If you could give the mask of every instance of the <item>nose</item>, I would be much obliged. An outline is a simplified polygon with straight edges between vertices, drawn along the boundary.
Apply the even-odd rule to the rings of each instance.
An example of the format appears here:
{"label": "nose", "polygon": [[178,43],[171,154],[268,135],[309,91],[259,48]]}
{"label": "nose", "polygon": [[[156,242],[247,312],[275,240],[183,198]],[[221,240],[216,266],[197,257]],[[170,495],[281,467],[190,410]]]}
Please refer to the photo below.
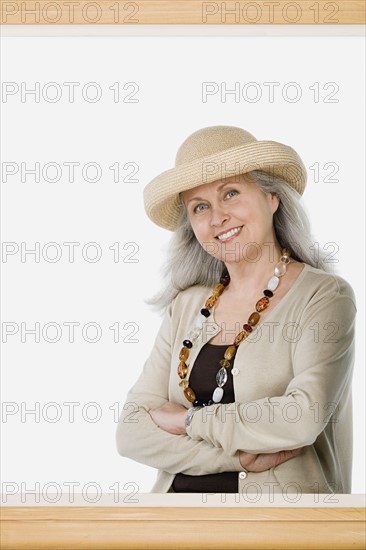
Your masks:
{"label": "nose", "polygon": [[223,225],[229,218],[229,216],[225,208],[222,204],[219,203],[214,205],[212,203],[211,208],[211,225],[219,227]]}

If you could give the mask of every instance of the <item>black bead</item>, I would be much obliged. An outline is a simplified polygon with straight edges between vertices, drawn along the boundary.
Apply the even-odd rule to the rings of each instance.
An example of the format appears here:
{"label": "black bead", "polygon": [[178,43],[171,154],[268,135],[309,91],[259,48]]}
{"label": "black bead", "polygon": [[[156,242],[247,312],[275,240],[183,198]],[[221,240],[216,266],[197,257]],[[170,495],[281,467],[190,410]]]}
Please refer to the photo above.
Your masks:
{"label": "black bead", "polygon": [[271,290],[267,289],[263,291],[264,295],[268,297],[273,297],[273,292]]}
{"label": "black bead", "polygon": [[204,317],[208,318],[210,315],[210,311],[206,308],[202,308],[200,312]]}
{"label": "black bead", "polygon": [[230,276],[228,271],[226,267],[225,267],[221,273],[220,282],[225,285],[226,283],[227,285],[229,281],[230,283]]}
{"label": "black bead", "polygon": [[191,349],[193,345],[192,342],[189,340],[184,340],[183,342],[183,346],[184,346],[190,349],[190,347]]}
{"label": "black bead", "polygon": [[230,277],[228,273],[224,274],[223,274],[220,279],[220,283],[224,285],[224,286],[228,286],[228,285],[230,282]]}

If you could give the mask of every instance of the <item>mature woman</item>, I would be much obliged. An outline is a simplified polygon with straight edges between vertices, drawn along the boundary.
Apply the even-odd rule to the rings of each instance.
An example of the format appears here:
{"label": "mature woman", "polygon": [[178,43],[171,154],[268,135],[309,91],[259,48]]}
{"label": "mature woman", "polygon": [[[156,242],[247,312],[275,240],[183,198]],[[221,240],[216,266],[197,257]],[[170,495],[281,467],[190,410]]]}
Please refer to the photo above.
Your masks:
{"label": "mature woman", "polygon": [[178,150],[175,167],[161,174],[148,184],[144,192],[145,208],[152,221],[174,233],[171,243],[167,287],[154,302],[167,311],[150,355],[138,380],[129,392],[117,431],[117,447],[121,455],[158,469],[158,478],[151,492],[297,493],[351,493],[352,439],[351,383],[354,355],[355,296],[350,285],[339,276],[328,273],[326,259],[312,243],[308,222],[299,200],[306,183],[306,170],[297,153],[291,147],[272,141],[258,141],[244,129],[227,126],[203,128],[189,136]]}

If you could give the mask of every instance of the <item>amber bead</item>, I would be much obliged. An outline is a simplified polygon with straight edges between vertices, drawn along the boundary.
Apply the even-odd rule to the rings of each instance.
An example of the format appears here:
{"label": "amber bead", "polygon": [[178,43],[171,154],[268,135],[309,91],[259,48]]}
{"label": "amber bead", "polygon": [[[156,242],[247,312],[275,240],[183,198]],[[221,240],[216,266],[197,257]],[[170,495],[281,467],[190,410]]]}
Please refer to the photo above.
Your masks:
{"label": "amber bead", "polygon": [[186,361],[188,359],[189,353],[189,349],[186,347],[182,347],[184,348],[181,348],[179,356],[180,361]]}
{"label": "amber bead", "polygon": [[244,332],[245,330],[247,333],[251,333],[253,330],[252,326],[249,324],[247,323],[243,325]]}
{"label": "amber bead", "polygon": [[184,394],[188,401],[193,403],[196,399],[196,396],[193,390],[189,387],[188,387],[184,389]]}
{"label": "amber bead", "polygon": [[228,360],[231,360],[235,355],[236,351],[236,347],[234,345],[230,345],[226,350],[224,354],[224,358]]}
{"label": "amber bead", "polygon": [[266,288],[263,292],[265,296],[270,297],[268,298],[273,297],[273,292],[271,290],[267,289]]}
{"label": "amber bead", "polygon": [[257,312],[260,312],[264,310],[268,307],[269,303],[269,298],[265,296],[266,297],[261,298],[256,304],[256,308]]}
{"label": "amber bead", "polygon": [[178,376],[179,374],[180,378],[184,378],[186,375],[188,371],[188,368],[185,362],[183,361],[182,360],[179,364],[178,369]]}
{"label": "amber bead", "polygon": [[255,312],[253,312],[250,316],[248,320],[248,322],[251,326],[255,326],[258,322],[260,318],[260,317],[259,313]]}
{"label": "amber bead", "polygon": [[286,256],[288,257],[290,256],[290,252],[287,248],[283,248],[281,252],[282,256]]}
{"label": "amber bead", "polygon": [[182,380],[179,382],[179,386],[183,388],[183,389],[187,388],[189,384],[188,380]]}
{"label": "amber bead", "polygon": [[213,295],[216,296],[220,296],[225,288],[225,285],[221,283],[218,283],[213,290]]}
{"label": "amber bead", "polygon": [[211,296],[206,300],[205,305],[206,308],[211,309],[216,303],[218,298],[215,296]]}
{"label": "amber bead", "polygon": [[223,359],[219,361],[219,364],[221,367],[228,368],[230,367],[230,361],[226,359]]}
{"label": "amber bead", "polygon": [[234,345],[239,346],[240,343],[246,338],[247,334],[245,331],[241,331],[236,337],[234,341]]}

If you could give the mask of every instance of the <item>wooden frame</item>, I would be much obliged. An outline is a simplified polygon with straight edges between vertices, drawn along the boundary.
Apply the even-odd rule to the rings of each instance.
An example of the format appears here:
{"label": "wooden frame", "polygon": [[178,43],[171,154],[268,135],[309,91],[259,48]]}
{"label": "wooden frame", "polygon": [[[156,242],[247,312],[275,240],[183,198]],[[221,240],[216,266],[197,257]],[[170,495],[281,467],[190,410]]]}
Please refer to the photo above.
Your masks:
{"label": "wooden frame", "polygon": [[114,0],[78,0],[72,8],[61,0],[50,1],[46,0],[1,0],[1,24],[30,25],[34,24],[49,25],[59,24],[66,25],[84,25],[107,24],[111,25],[152,24],[228,24],[232,25],[239,24],[279,24],[283,25],[304,24],[308,25],[315,24],[341,25],[350,24],[365,24],[365,0],[346,0],[331,2],[327,1],[299,0],[292,2],[285,0],[276,0],[276,2],[268,2],[261,0],[250,2],[246,0],[222,2],[204,2],[197,0],[140,0],[136,1]]}
{"label": "wooden frame", "polygon": [[[359,507],[225,507],[146,507],[130,506],[3,506],[1,510],[2,550],[19,549],[59,548],[68,549],[125,549],[209,548],[213,550],[221,548],[292,549],[359,549],[365,546],[365,508]],[[119,25],[159,24],[230,25],[272,24],[291,25],[344,25],[365,23],[365,0],[326,1],[300,0],[290,3],[286,0],[277,0],[271,13],[265,0],[232,2],[221,2],[142,0],[131,2],[116,0],[99,0],[94,3],[94,11],[88,8],[89,0],[79,0],[72,14],[64,6],[62,1],[36,0],[11,1],[1,0],[1,21],[3,25],[94,25],[98,24]],[[297,12],[288,10],[288,4],[298,5]],[[228,13],[222,9],[225,3]]]}
{"label": "wooden frame", "polygon": [[364,510],[360,508],[209,508],[179,508],[63,507],[9,507],[2,510],[2,549],[6,550],[73,549],[98,550],[117,549],[191,549],[199,547],[203,550],[240,549],[322,550],[327,549],[337,550],[364,549],[365,540],[364,523]]}

